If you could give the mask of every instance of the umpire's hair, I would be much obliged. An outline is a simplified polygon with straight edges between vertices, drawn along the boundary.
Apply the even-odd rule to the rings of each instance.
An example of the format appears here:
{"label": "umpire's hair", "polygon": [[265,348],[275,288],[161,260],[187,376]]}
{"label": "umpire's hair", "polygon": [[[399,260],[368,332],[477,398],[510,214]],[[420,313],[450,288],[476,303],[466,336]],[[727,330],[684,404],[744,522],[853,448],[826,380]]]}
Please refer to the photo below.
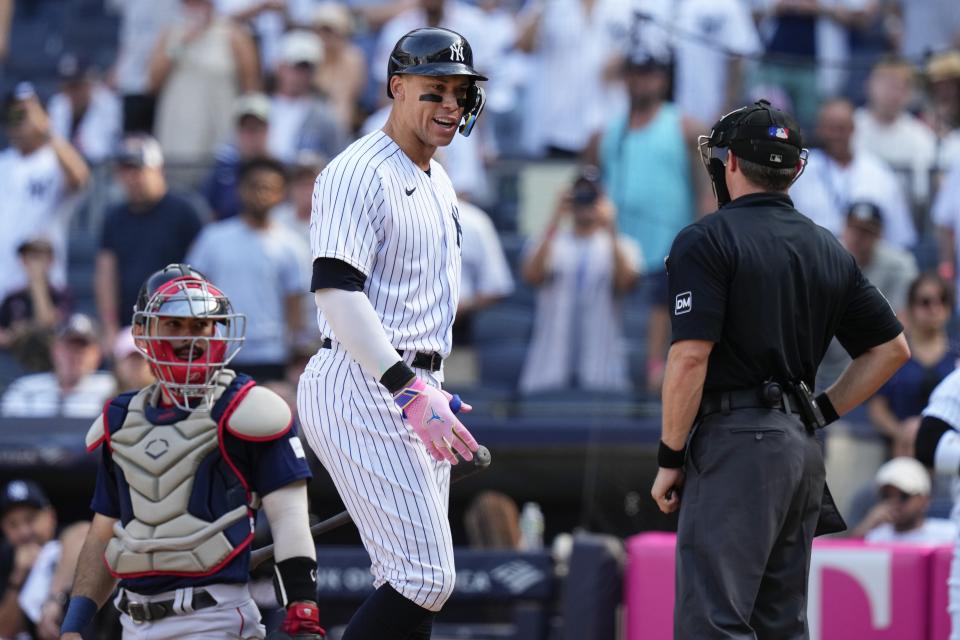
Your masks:
{"label": "umpire's hair", "polygon": [[784,168],[773,168],[750,161],[737,156],[738,166],[746,178],[752,183],[768,191],[786,191],[792,183],[798,170],[794,167]]}
{"label": "umpire's hair", "polygon": [[266,171],[276,173],[283,177],[285,183],[288,179],[287,171],[283,163],[271,157],[263,156],[259,156],[250,159],[242,163],[238,170],[238,182],[243,183],[253,172],[260,171]]}

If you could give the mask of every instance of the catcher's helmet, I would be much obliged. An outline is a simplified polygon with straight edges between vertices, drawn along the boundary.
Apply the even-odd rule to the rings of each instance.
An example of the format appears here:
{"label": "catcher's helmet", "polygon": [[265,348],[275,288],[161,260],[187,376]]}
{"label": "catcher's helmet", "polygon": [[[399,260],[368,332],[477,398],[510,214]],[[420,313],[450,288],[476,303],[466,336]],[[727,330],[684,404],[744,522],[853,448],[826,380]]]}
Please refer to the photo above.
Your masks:
{"label": "catcher's helmet", "polygon": [[476,80],[488,80],[473,68],[473,58],[471,46],[461,34],[442,28],[427,27],[414,30],[406,34],[396,44],[389,58],[387,90],[388,97],[393,98],[389,80],[395,75],[402,74],[432,76],[468,76]]}
{"label": "catcher's helmet", "polygon": [[[192,409],[208,405],[215,387],[217,374],[227,366],[242,345],[245,331],[245,317],[241,314],[235,313],[228,298],[200,272],[185,264],[172,264],[150,275],[141,288],[134,310],[135,339],[138,348],[149,362],[152,372],[173,402],[180,408]],[[167,334],[161,325],[161,318],[201,319],[213,321],[213,325],[199,335],[189,333]]]}

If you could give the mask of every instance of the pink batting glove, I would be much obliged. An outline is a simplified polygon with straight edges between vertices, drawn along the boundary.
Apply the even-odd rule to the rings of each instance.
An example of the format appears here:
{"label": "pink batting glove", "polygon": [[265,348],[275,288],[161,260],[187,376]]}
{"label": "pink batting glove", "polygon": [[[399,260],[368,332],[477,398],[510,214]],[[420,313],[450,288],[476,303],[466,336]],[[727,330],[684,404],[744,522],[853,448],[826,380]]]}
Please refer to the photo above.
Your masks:
{"label": "pink batting glove", "polygon": [[[457,464],[458,460],[450,448],[455,450],[467,461],[472,460],[473,456],[472,452],[477,450],[479,445],[467,429],[454,415],[455,411],[451,406],[452,395],[430,386],[418,378],[405,388],[395,395],[394,399],[403,412],[416,434],[423,442],[428,452],[437,461],[447,460],[452,464]],[[468,412],[473,408],[469,405],[460,401],[459,411]]]}

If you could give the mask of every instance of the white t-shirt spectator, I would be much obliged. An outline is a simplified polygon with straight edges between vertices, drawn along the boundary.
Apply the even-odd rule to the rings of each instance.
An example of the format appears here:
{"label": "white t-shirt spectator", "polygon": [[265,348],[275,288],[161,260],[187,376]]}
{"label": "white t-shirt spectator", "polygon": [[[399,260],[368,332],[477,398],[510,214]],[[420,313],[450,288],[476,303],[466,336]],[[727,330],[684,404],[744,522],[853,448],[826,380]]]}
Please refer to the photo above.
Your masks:
{"label": "white t-shirt spectator", "polygon": [[919,198],[925,198],[929,191],[930,170],[936,160],[937,152],[936,136],[928,126],[909,113],[903,113],[891,124],[880,123],[866,108],[860,108],[855,113],[855,130],[853,138],[854,149],[858,152],[868,152],[887,163],[898,170],[898,176],[904,176],[900,171],[909,171],[909,178],[901,182],[906,186]]}
{"label": "white t-shirt spectator", "polygon": [[527,88],[527,117],[524,122],[524,145],[530,153],[541,154],[548,145],[577,153],[585,148],[591,135],[601,128],[608,114],[617,112],[623,101],[622,87],[604,81],[604,73],[611,62],[625,51],[631,22],[631,6],[629,0],[596,0],[591,15],[585,15],[582,0],[551,0],[545,3],[536,46],[531,55],[530,79]]}
{"label": "white t-shirt spectator", "polygon": [[[282,11],[272,10],[260,12],[252,21],[252,26],[258,41],[261,62],[265,70],[274,70],[278,61],[279,43],[286,29],[285,18]],[[292,23],[299,25],[307,25],[312,21],[314,8],[323,0],[286,0],[286,10]],[[258,4],[262,4],[262,0],[214,0],[215,9],[222,15],[232,17]]]}
{"label": "white t-shirt spectator", "polygon": [[54,250],[54,261],[50,274],[51,283],[62,288],[66,283],[66,245],[69,208],[65,206],[66,182],[62,168],[52,147],[44,146],[26,157],[13,147],[0,152],[0,244],[0,300],[12,292],[26,286],[26,278],[17,254],[17,247],[26,240],[42,236],[50,240]]}
{"label": "white t-shirt spectator", "polygon": [[921,527],[907,532],[897,532],[890,523],[882,524],[869,531],[864,538],[865,542],[872,543],[901,543],[939,545],[947,545],[956,543],[958,532],[957,525],[950,520],[939,518],[927,518]]}
{"label": "white t-shirt spectator", "polygon": [[461,279],[460,298],[461,302],[468,301],[477,296],[505,297],[511,294],[514,288],[514,282],[494,225],[486,213],[471,203],[461,200],[458,207],[463,236],[461,259]]}
{"label": "white t-shirt spectator", "polygon": [[181,6],[181,0],[113,0],[116,10],[120,12],[121,18],[117,59],[115,71],[117,90],[124,95],[148,94],[148,73],[150,60],[157,41],[162,33],[174,23]]}
{"label": "white t-shirt spectator", "polygon": [[730,56],[748,56],[762,53],[762,44],[748,7],[742,0],[639,0],[637,9],[650,15],[656,28],[666,29],[665,36],[675,55],[674,100],[683,113],[707,125],[712,124],[724,114]]}
{"label": "white t-shirt spectator", "polygon": [[288,295],[302,293],[308,289],[308,270],[310,265],[301,260],[302,241],[284,225],[271,223],[264,229],[253,229],[239,216],[207,226],[200,234],[188,254],[186,262],[208,276],[230,299],[236,312],[246,315],[246,340],[234,362],[254,365],[271,364],[285,364],[288,356],[285,301]]}
{"label": "white t-shirt spectator", "polygon": [[65,394],[61,390],[55,375],[51,373],[41,373],[24,376],[13,381],[0,399],[0,413],[5,417],[40,417],[95,418],[102,412],[105,402],[114,395],[116,386],[114,376],[107,372],[98,371],[83,377],[72,390]]}
{"label": "white t-shirt spectator", "polygon": [[[579,388],[601,391],[627,390],[630,384],[627,362],[627,348],[623,333],[621,308],[613,287],[613,249],[610,235],[603,230],[586,237],[576,236],[570,229],[562,229],[554,238],[547,264],[548,276],[537,292],[533,335],[520,380],[520,390],[526,392],[571,388],[576,373]],[[621,233],[618,238],[627,260],[638,272],[642,262],[639,245]]]}
{"label": "white t-shirt spectator", "polygon": [[884,219],[884,238],[893,245],[903,248],[910,248],[916,243],[917,237],[910,210],[900,182],[894,173],[885,163],[865,152],[857,152],[848,166],[841,166],[820,150],[812,150],[805,171],[789,191],[796,209],[838,236],[842,231],[849,205],[857,201],[872,202],[878,206]]}
{"label": "white t-shirt spectator", "polygon": [[96,84],[92,90],[91,101],[74,135],[70,135],[74,117],[72,105],[66,95],[59,93],[52,97],[48,105],[48,111],[54,133],[69,140],[86,159],[93,163],[97,163],[109,160],[116,150],[121,135],[122,114],[120,101],[114,93],[104,85]]}

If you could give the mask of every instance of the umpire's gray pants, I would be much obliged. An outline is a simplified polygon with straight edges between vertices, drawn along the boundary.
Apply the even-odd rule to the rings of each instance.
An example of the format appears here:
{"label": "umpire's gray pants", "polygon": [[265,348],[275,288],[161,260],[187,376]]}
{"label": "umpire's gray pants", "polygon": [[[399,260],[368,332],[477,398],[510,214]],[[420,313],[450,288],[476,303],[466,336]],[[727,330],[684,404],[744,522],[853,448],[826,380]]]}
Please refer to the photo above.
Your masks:
{"label": "umpire's gray pants", "polygon": [[808,432],[797,415],[764,409],[744,409],[707,416],[696,428],[690,442],[679,519],[676,572],[675,638],[684,640],[733,639],[786,640],[807,638],[806,601],[810,554],[826,477],[821,449],[815,437]]}

